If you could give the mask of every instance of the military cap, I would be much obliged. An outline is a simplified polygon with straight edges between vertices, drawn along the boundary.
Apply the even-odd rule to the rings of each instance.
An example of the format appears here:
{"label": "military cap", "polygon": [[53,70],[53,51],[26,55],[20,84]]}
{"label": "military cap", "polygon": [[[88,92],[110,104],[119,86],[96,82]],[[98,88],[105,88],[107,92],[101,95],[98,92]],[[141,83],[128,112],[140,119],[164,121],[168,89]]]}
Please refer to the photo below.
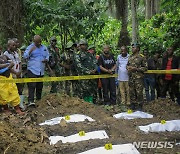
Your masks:
{"label": "military cap", "polygon": [[72,46],[77,47],[77,43],[73,43],[72,41],[69,41],[66,45],[65,49],[68,49],[72,47]]}
{"label": "military cap", "polygon": [[138,43],[134,43],[133,42],[132,47],[140,47],[140,44]]}
{"label": "military cap", "polygon": [[95,46],[94,45],[90,45],[88,48],[88,50],[93,49],[95,49]]}
{"label": "military cap", "polygon": [[21,48],[20,46],[20,50],[26,50],[26,46],[24,44]]}
{"label": "military cap", "polygon": [[67,46],[64,48],[68,49],[70,48],[75,44],[71,41],[69,41],[66,45]]}
{"label": "military cap", "polygon": [[85,40],[80,40],[79,43],[79,45],[88,45],[87,41]]}
{"label": "military cap", "polygon": [[52,36],[50,39],[50,41],[57,40],[55,36]]}

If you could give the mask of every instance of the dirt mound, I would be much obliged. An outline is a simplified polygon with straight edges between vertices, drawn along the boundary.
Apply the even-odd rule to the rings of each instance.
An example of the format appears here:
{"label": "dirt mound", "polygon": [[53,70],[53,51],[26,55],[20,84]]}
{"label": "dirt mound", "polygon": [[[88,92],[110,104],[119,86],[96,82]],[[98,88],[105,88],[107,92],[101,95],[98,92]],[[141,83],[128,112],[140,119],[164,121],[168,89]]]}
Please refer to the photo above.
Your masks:
{"label": "dirt mound", "polygon": [[88,103],[78,98],[74,97],[70,97],[67,95],[56,94],[52,94],[45,96],[41,101],[37,102],[37,106],[36,109],[33,109],[33,108],[29,110],[29,115],[30,113],[31,117],[35,122],[40,123],[44,121],[55,117],[56,116],[64,116],[72,114],[86,114],[94,118],[98,117],[99,118],[103,117],[107,117],[106,113],[107,114],[109,115],[111,113],[106,112],[102,106],[98,106],[93,104]]}
{"label": "dirt mound", "polygon": [[[55,151],[54,150],[49,144],[48,136],[47,135],[43,129],[34,125],[32,126],[29,125],[29,126],[22,124],[27,121],[14,115],[10,115],[10,116],[1,115],[0,124],[0,149],[1,153],[8,154],[12,154],[19,153],[23,154],[28,153],[52,153]],[[49,149],[49,152],[47,152],[47,149]]]}
{"label": "dirt mound", "polygon": [[176,119],[178,119],[180,114],[180,106],[176,103],[169,99],[160,99],[153,101],[145,105],[144,108],[145,111],[148,112],[161,119],[171,120]]}
{"label": "dirt mound", "polygon": [[[138,127],[136,126],[149,124],[153,122],[158,122],[161,120],[170,120],[179,119],[180,109],[178,105],[173,102],[169,100],[157,100],[148,104],[144,104],[144,111],[154,115],[154,118],[150,119],[137,119],[131,120],[115,119],[112,115],[120,112],[121,109],[117,106],[112,107],[108,109],[101,105],[96,105],[85,102],[82,99],[70,97],[66,95],[56,94],[50,94],[42,98],[42,100],[36,103],[37,107],[35,108],[28,108],[26,116],[22,118],[15,115],[12,115],[8,117],[1,116],[0,123],[0,151],[11,154],[14,153],[42,153],[73,154],[85,151],[97,147],[102,146],[107,143],[117,144],[130,143],[137,141],[170,141],[175,143],[180,141],[180,137],[179,132],[175,132],[153,133],[145,134],[139,131]],[[68,136],[80,132],[78,131],[83,131],[88,132],[97,130],[105,130],[109,137],[108,139],[99,140],[91,140],[74,143],[69,143],[63,144],[59,141],[56,145],[50,147],[48,137],[52,135]],[[83,114],[89,116],[96,121],[92,122],[87,121],[78,123],[63,123],[52,126],[41,126],[38,124],[48,120],[60,116],[70,115],[72,114]],[[174,145],[173,149],[137,149],[142,153],[175,153],[180,150],[179,146]]]}

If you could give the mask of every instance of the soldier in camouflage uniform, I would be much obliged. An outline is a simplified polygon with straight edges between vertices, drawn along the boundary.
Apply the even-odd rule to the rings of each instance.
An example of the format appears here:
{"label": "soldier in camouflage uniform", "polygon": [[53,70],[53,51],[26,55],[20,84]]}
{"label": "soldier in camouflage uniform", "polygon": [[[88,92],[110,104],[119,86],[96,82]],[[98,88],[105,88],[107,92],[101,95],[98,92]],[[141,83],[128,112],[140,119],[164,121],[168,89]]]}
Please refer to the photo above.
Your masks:
{"label": "soldier in camouflage uniform", "polygon": [[140,49],[140,48],[139,44],[132,44],[132,54],[129,58],[127,66],[127,68],[129,75],[129,89],[130,93],[131,107],[133,110],[137,108],[137,109],[142,110],[143,100],[143,80],[144,72],[147,71],[147,63],[144,57],[144,56],[139,53]]}
{"label": "soldier in camouflage uniform", "polygon": [[[50,46],[48,46],[49,56],[49,61],[47,65],[49,72],[50,76],[60,76],[60,64],[59,66],[60,57],[59,48],[56,47],[57,41],[56,37],[53,36],[50,40]],[[58,86],[59,82],[51,82],[51,88],[50,93],[57,93]]]}
{"label": "soldier in camouflage uniform", "polygon": [[[95,74],[98,66],[97,65],[97,61],[95,57],[95,56],[88,52],[87,51],[88,45],[86,41],[85,40],[81,40],[79,43],[80,47],[80,51],[75,55],[75,68],[77,71],[78,75],[86,75]],[[96,102],[97,90],[97,84],[96,80],[88,79],[90,80],[79,80],[78,83],[78,96],[86,101],[95,103]]]}
{"label": "soldier in camouflage uniform", "polygon": [[[79,47],[78,46],[80,45],[75,43],[73,46],[73,64],[71,66],[71,70],[72,76],[78,76],[78,72],[76,68],[75,69],[76,57],[78,56],[79,52]],[[72,96],[77,97],[79,96],[79,80],[72,80],[72,92],[73,90]]]}
{"label": "soldier in camouflage uniform", "polygon": [[[60,64],[63,69],[62,70],[63,74],[61,75],[66,76],[72,76],[73,74],[74,68],[73,70],[74,66],[73,68],[74,64],[73,66],[74,52],[74,47],[76,44],[72,42],[68,42],[66,46],[65,51],[64,53],[60,55]],[[67,95],[72,96],[73,94],[72,85],[72,81],[66,80],[68,81],[63,82],[65,83],[65,91]]]}

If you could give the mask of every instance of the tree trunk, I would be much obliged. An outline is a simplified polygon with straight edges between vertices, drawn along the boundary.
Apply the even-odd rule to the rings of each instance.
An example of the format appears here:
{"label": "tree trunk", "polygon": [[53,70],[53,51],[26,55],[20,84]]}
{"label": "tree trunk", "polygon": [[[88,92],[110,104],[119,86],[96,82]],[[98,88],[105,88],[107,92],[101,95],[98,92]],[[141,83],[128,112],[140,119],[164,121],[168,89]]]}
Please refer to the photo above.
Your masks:
{"label": "tree trunk", "polygon": [[160,0],[146,0],[145,6],[146,14],[145,12],[145,17],[146,19],[150,19],[150,18],[158,13],[159,13],[160,7]]}
{"label": "tree trunk", "polygon": [[12,38],[15,37],[22,41],[24,36],[23,23],[23,1],[21,0],[1,0],[0,7],[0,31],[2,37],[3,35],[4,42],[6,39],[6,42],[8,38]]}
{"label": "tree trunk", "polygon": [[154,0],[151,0],[151,17],[155,15],[155,11]]}
{"label": "tree trunk", "polygon": [[156,14],[160,13],[160,0],[155,0],[155,10]]}
{"label": "tree trunk", "polygon": [[145,13],[146,11],[145,15],[145,19],[150,19],[151,17],[151,0],[146,0],[145,3]]}
{"label": "tree trunk", "polygon": [[120,32],[120,36],[118,42],[118,47],[120,47],[124,45],[126,45],[126,46],[130,44],[130,40],[128,30],[127,32],[128,20],[128,1],[126,0],[119,0],[123,2],[120,3],[124,5],[118,6],[121,7],[122,12],[121,13],[121,17],[122,27]]}
{"label": "tree trunk", "polygon": [[131,0],[131,7],[132,21],[132,42],[134,43],[138,41],[138,28],[137,13],[137,0]]}

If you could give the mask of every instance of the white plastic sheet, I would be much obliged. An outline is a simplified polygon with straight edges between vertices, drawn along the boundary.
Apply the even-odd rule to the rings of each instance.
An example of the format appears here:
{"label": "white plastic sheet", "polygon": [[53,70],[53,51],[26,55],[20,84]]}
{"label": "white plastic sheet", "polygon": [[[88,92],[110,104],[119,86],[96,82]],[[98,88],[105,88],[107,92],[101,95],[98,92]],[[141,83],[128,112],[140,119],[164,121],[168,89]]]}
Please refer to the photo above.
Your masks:
{"label": "white plastic sheet", "polygon": [[169,121],[165,121],[167,122],[164,124],[158,123],[154,123],[144,126],[139,126],[139,129],[144,132],[146,133],[151,132],[157,132],[172,131],[180,131],[180,120],[173,120]]}
{"label": "white plastic sheet", "polygon": [[139,111],[135,111],[137,112],[130,113],[124,112],[117,114],[113,115],[113,117],[118,118],[124,119],[128,119],[143,118],[153,118],[153,115],[143,112]]}
{"label": "white plastic sheet", "polygon": [[75,115],[70,115],[70,119],[69,120],[65,120],[65,117],[58,117],[48,120],[45,121],[45,122],[38,124],[41,125],[54,125],[59,124],[62,119],[64,119],[67,123],[76,122],[82,122],[86,120],[87,119],[89,121],[95,121],[95,120],[88,116],[79,114],[73,114]]}
{"label": "white plastic sheet", "polygon": [[131,144],[129,142],[129,144],[113,145],[111,150],[107,150],[103,147],[101,147],[89,150],[85,152],[79,153],[80,154],[140,154],[138,150]]}
{"label": "white plastic sheet", "polygon": [[91,139],[104,139],[109,138],[106,132],[104,131],[106,130],[101,130],[97,131],[89,132],[87,134],[85,131],[85,136],[80,136],[78,133],[70,136],[65,137],[63,136],[50,136],[49,138],[51,146],[52,144],[56,144],[57,142],[61,140],[63,144],[64,143],[68,143],[67,142],[71,143],[80,142],[78,141],[83,141]]}

